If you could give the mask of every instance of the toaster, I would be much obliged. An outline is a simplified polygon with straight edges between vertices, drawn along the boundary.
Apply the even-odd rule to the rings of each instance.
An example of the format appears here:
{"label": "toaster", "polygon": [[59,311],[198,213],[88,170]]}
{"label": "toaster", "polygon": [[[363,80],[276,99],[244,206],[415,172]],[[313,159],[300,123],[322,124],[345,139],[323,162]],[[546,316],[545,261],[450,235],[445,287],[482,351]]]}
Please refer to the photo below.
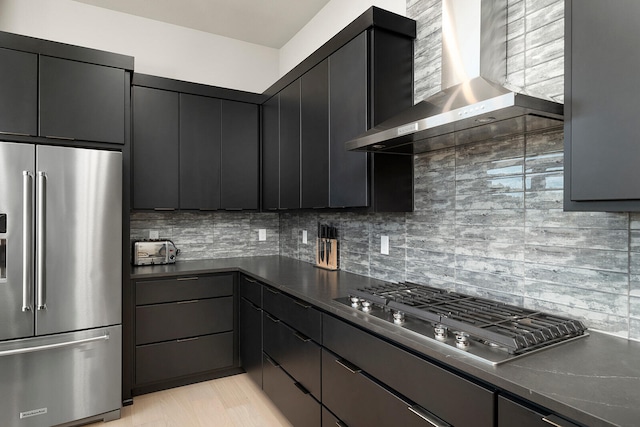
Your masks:
{"label": "toaster", "polygon": [[144,240],[142,241],[135,241],[133,244],[133,265],[147,265],[168,264],[175,263],[177,255],[179,251],[171,240]]}

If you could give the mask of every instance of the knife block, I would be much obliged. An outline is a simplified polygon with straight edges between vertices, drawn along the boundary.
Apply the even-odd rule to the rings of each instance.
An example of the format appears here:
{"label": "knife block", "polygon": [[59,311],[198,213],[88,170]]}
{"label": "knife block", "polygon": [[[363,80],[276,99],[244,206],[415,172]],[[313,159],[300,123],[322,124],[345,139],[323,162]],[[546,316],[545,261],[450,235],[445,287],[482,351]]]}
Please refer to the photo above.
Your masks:
{"label": "knife block", "polygon": [[316,251],[316,265],[317,267],[329,270],[338,270],[338,239],[321,238],[317,238]]}

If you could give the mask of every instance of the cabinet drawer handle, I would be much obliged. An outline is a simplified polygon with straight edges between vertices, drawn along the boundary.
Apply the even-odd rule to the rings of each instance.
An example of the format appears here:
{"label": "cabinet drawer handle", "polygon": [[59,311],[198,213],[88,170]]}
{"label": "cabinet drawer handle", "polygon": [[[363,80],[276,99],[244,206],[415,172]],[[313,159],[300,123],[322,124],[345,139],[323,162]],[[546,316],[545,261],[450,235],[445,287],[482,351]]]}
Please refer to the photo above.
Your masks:
{"label": "cabinet drawer handle", "polygon": [[304,394],[310,394],[310,393],[303,385],[298,382],[295,382],[294,385]]}
{"label": "cabinet drawer handle", "polygon": [[177,281],[186,281],[199,280],[199,277],[195,276],[196,277],[181,277],[177,278]]}
{"label": "cabinet drawer handle", "polygon": [[408,409],[410,411],[431,425],[435,427],[451,427],[450,424],[446,423],[424,409],[417,405],[409,406]]}
{"label": "cabinet drawer handle", "polygon": [[261,308],[257,306],[252,302],[244,297],[241,297],[241,300],[245,302],[250,305],[250,307],[257,311],[261,311]]}
{"label": "cabinet drawer handle", "polygon": [[47,138],[63,140],[67,140],[72,141],[76,139],[72,137],[55,136],[51,135],[50,135],[46,135],[45,137]]}
{"label": "cabinet drawer handle", "polygon": [[312,306],[308,304],[298,300],[294,300],[295,304],[304,308],[307,309],[311,308]]}
{"label": "cabinet drawer handle", "polygon": [[269,287],[265,287],[266,290],[273,294],[280,294],[280,292]]}
{"label": "cabinet drawer handle", "polygon": [[244,278],[247,282],[254,283],[258,283],[257,280],[252,279],[248,277],[244,276]]}
{"label": "cabinet drawer handle", "polygon": [[154,207],[153,210],[158,211],[174,211],[175,209],[176,208],[168,207]]}
{"label": "cabinet drawer handle", "polygon": [[231,208],[224,208],[224,210],[229,211],[240,211],[244,209],[242,208],[235,208],[229,207]]}
{"label": "cabinet drawer handle", "polygon": [[266,314],[266,317],[274,323],[278,323],[281,321],[278,319],[273,317],[269,314]]}
{"label": "cabinet drawer handle", "polygon": [[358,374],[362,372],[362,370],[354,365],[353,365],[346,361],[338,359],[336,359],[335,362],[353,374]]}
{"label": "cabinet drawer handle", "polygon": [[307,342],[311,341],[311,338],[307,337],[296,331],[293,335],[298,339],[301,341],[306,343]]}
{"label": "cabinet drawer handle", "polygon": [[190,304],[199,302],[199,300],[190,300],[188,301],[180,301],[175,304]]}
{"label": "cabinet drawer handle", "polygon": [[275,367],[278,368],[281,366],[275,362],[272,358],[265,354],[265,357],[270,364]]}
{"label": "cabinet drawer handle", "polygon": [[199,340],[199,337],[191,337],[193,338],[178,339],[177,342],[179,343],[191,341]]}
{"label": "cabinet drawer handle", "polygon": [[578,427],[573,423],[572,423],[554,415],[550,415],[545,417],[544,418],[543,416],[542,421],[551,425],[555,427]]}
{"label": "cabinet drawer handle", "polygon": [[336,423],[335,423],[337,427],[349,427],[346,424],[340,421],[336,421]]}

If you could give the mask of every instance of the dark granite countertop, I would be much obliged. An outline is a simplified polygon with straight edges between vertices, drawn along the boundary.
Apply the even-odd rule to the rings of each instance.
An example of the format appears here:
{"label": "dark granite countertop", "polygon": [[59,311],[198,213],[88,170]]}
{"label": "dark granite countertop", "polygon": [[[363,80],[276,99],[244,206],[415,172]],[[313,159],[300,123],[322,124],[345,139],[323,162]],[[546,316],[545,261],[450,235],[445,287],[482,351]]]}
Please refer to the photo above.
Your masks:
{"label": "dark granite countertop", "polygon": [[347,295],[346,289],[382,283],[378,280],[340,271],[335,272],[318,269],[307,263],[280,256],[268,256],[179,262],[173,265],[134,267],[132,273],[134,279],[228,271],[241,271],[295,297],[313,304],[323,310],[353,323],[487,383],[521,397],[588,426],[640,426],[640,343],[592,331],[587,338],[574,341],[496,366],[478,361],[394,325],[353,310],[332,300]]}

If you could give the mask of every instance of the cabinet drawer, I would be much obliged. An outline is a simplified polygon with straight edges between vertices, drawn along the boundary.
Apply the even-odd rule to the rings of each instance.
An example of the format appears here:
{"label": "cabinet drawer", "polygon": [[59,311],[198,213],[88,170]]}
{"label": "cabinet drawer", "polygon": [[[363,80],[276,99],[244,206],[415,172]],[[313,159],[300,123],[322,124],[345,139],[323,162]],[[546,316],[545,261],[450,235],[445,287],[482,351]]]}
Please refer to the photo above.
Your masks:
{"label": "cabinet drawer", "polygon": [[136,307],[136,344],[138,345],[169,340],[229,331],[233,329],[233,296],[212,299],[189,301]]}
{"label": "cabinet drawer", "polygon": [[240,296],[245,298],[251,302],[258,307],[262,307],[262,287],[261,283],[256,280],[241,274],[239,282],[239,288]]}
{"label": "cabinet drawer", "polygon": [[545,415],[537,410],[529,408],[503,396],[498,396],[498,427],[547,427],[551,426],[566,427],[577,427],[577,425],[551,414],[551,416],[547,410]]}
{"label": "cabinet drawer", "polygon": [[262,322],[262,310],[246,299],[240,297],[239,308],[239,347],[240,363],[251,378],[261,389],[262,387],[262,337],[263,333]]}
{"label": "cabinet drawer", "polygon": [[187,276],[183,277],[136,282],[136,305],[155,304],[165,302],[191,300],[224,296],[229,296],[233,294],[233,273],[209,276]]}
{"label": "cabinet drawer", "polygon": [[141,346],[136,347],[136,376],[135,380],[137,384],[144,384],[217,369],[233,366],[233,332],[224,333],[194,338]]}
{"label": "cabinet drawer", "polygon": [[270,313],[318,343],[322,343],[322,335],[321,330],[322,326],[321,313],[312,307],[312,305],[288,296],[266,285],[263,292],[263,306],[264,310]]}
{"label": "cabinet drawer", "polygon": [[293,426],[316,427],[320,427],[321,419],[321,405],[312,397],[310,393],[297,383],[279,366],[265,354],[263,364],[263,390],[272,401],[280,410],[291,423]]}
{"label": "cabinet drawer", "polygon": [[321,397],[321,375],[320,371],[321,361],[321,348],[308,337],[293,329],[269,314],[265,314],[263,346],[266,353],[280,365],[283,369],[300,383],[319,400]]}
{"label": "cabinet drawer", "polygon": [[[323,318],[323,340],[324,346],[348,360],[379,380],[449,423],[455,425],[471,425],[481,427],[494,427],[495,409],[495,392],[463,378],[342,321],[326,314]],[[466,410],[462,411],[456,402],[465,401]]]}
{"label": "cabinet drawer", "polygon": [[[322,354],[322,403],[332,411],[345,423],[350,427],[365,426],[418,426],[422,427],[438,425],[447,426],[443,423],[437,424],[427,421],[413,411],[420,413],[425,411],[405,401],[375,381],[364,373],[360,369],[341,358],[323,349]],[[432,421],[441,421],[434,418],[431,414]]]}

